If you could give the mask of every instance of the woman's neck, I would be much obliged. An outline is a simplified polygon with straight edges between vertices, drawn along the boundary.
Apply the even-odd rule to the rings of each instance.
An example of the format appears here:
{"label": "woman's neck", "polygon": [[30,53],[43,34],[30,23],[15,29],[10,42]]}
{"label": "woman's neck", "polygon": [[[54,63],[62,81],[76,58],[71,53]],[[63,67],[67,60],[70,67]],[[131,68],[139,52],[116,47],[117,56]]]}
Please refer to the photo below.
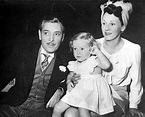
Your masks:
{"label": "woman's neck", "polygon": [[120,36],[120,38],[113,40],[105,40],[103,44],[104,49],[110,54],[116,53],[117,52],[123,47],[124,43],[124,42],[121,38]]}

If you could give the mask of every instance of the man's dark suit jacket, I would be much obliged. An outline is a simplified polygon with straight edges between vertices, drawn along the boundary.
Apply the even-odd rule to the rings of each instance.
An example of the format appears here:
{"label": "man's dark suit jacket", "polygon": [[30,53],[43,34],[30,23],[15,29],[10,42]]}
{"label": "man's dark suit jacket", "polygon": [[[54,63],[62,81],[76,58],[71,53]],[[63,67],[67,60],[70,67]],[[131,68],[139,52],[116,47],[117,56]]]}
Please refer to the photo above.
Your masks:
{"label": "man's dark suit jacket", "polygon": [[[11,57],[8,58],[10,59],[4,62],[7,64],[2,65],[0,71],[0,91],[14,78],[16,78],[16,83],[9,91],[5,98],[4,96],[0,97],[0,104],[7,104],[13,106],[17,106],[21,104],[27,99],[31,89],[35,72],[36,63],[37,61],[38,53],[40,46],[40,44],[29,44],[23,45],[25,44],[17,46],[16,46],[13,53]],[[65,66],[66,68],[69,58],[64,55],[60,53],[62,52],[56,52],[56,58],[55,62],[54,67],[51,78],[48,85],[45,97],[45,105],[47,102],[52,96],[57,89],[59,87],[63,87],[65,91],[66,89],[66,82],[61,82],[67,77],[68,73],[68,68],[66,72],[62,72],[59,68],[59,66]]]}

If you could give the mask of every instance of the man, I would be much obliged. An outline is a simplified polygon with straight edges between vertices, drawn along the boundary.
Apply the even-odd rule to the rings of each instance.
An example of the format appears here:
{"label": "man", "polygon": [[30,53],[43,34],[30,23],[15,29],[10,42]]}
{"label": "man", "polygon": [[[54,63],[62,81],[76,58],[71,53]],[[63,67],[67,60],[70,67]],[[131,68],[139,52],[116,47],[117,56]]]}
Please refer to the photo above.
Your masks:
{"label": "man", "polygon": [[51,115],[51,109],[59,100],[63,94],[66,89],[65,79],[68,75],[68,71],[65,66],[67,65],[68,59],[68,58],[60,53],[58,49],[60,45],[64,38],[64,28],[62,24],[57,18],[48,19],[46,18],[48,17],[44,18],[40,24],[39,31],[38,29],[39,39],[41,43],[42,44],[36,45],[37,44],[31,45],[27,44],[29,45],[18,46],[15,48],[13,53],[11,57],[2,68],[0,71],[1,76],[0,81],[0,90],[2,90],[9,82],[15,78],[16,83],[15,84],[8,92],[6,96],[0,99],[0,117],[6,117],[25,116],[30,117],[45,116],[50,117]]}

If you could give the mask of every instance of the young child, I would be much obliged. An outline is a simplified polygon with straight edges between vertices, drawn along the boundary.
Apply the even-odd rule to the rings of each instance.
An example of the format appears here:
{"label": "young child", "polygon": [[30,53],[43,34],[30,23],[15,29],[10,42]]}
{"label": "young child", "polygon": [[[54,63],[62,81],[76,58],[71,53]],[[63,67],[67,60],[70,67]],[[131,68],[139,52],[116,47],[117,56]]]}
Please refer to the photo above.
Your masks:
{"label": "young child", "polygon": [[90,112],[94,112],[100,115],[103,115],[114,111],[113,107],[115,104],[111,95],[110,88],[105,79],[102,75],[102,69],[106,70],[110,67],[110,63],[108,60],[99,49],[98,45],[94,38],[90,33],[82,32],[83,33],[76,34],[72,39],[70,42],[70,47],[72,48],[74,56],[76,59],[76,61],[70,61],[67,67],[72,72],[77,73],[75,74],[80,74],[81,78],[75,86],[74,85],[71,81],[71,79],[67,79],[67,85],[68,87],[66,95],[56,104],[54,108],[52,117],[61,117],[61,115],[65,110],[71,106],[76,107],[78,108],[80,117],[90,117]]}

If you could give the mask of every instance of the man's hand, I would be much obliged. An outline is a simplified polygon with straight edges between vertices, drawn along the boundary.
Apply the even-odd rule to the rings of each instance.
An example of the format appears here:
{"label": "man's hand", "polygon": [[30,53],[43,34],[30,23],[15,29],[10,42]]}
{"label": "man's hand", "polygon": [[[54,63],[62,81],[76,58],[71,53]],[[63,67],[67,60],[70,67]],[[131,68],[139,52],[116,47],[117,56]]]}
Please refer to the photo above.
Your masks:
{"label": "man's hand", "polygon": [[79,74],[74,74],[72,80],[72,81],[74,84],[75,85],[79,82],[77,81],[81,79]]}
{"label": "man's hand", "polygon": [[79,82],[77,81],[81,79],[79,74],[73,73],[75,72],[70,72],[70,73],[67,77],[67,83],[68,85],[71,81],[74,85],[74,86]]}
{"label": "man's hand", "polygon": [[62,96],[62,90],[61,89],[57,89],[53,96],[51,98],[46,105],[46,108],[50,107],[54,107],[57,102],[59,101],[61,96]]}
{"label": "man's hand", "polygon": [[67,89],[69,93],[74,87],[74,84],[71,82],[67,84]]}
{"label": "man's hand", "polygon": [[131,115],[135,115],[135,114],[139,116],[137,117],[143,117],[143,113],[138,110],[139,109],[134,108],[130,108],[129,111],[131,114]]}

